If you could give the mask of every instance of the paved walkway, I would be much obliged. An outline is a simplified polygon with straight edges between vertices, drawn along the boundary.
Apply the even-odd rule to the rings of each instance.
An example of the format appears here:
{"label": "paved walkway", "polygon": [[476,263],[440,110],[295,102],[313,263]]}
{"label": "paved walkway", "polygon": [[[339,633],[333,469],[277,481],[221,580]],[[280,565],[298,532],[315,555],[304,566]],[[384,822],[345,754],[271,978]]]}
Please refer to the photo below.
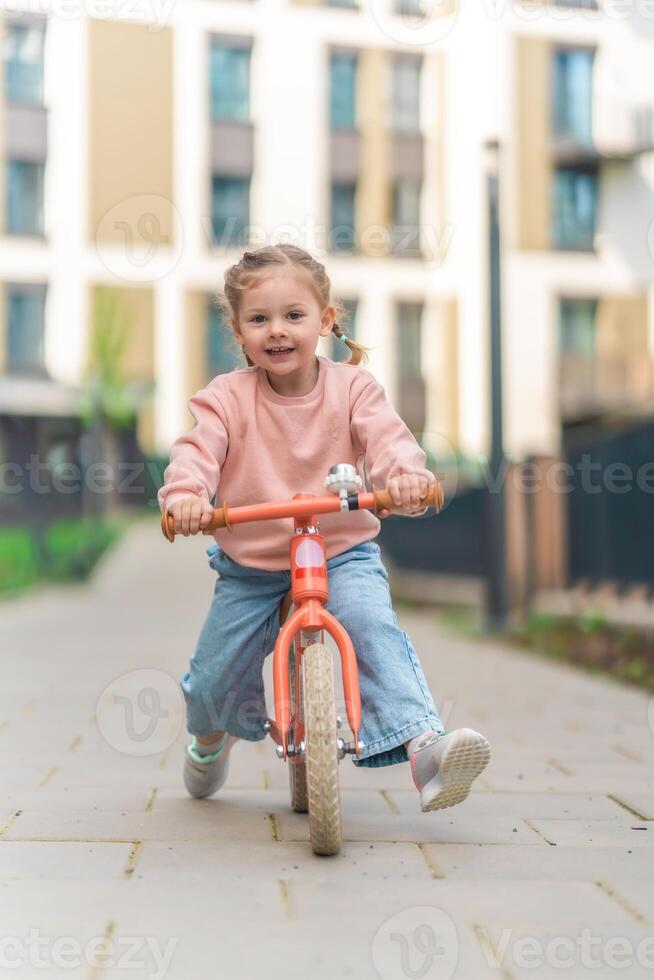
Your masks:
{"label": "paved walkway", "polygon": [[[421,814],[407,764],[374,770],[354,768],[349,757],[340,764],[346,843],[337,858],[316,858],[308,845],[307,817],[290,811],[286,766],[276,758],[272,740],[235,746],[228,784],[211,800],[190,800],[180,777],[186,733],[177,681],[185,669],[216,581],[206,562],[204,537],[165,543],[154,520],[138,524],[104,561],[88,587],[57,587],[0,606],[3,683],[0,695],[0,749],[3,771],[0,811],[0,977],[143,978],[248,980],[263,973],[288,980],[446,978],[646,977],[654,970],[654,715],[644,694],[527,655],[445,636],[427,613],[400,614],[402,624],[412,636],[447,728],[470,726],[485,732],[492,744],[492,761],[466,803],[439,813]],[[269,657],[266,678],[269,709],[272,689]]]}

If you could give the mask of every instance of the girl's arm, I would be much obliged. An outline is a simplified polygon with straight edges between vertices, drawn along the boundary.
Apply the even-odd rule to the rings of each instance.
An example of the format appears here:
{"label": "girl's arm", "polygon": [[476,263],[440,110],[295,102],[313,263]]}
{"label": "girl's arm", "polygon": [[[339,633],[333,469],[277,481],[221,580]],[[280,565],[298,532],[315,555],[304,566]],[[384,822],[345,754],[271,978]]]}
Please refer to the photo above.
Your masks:
{"label": "girl's arm", "polygon": [[197,422],[192,430],[176,440],[170,451],[170,460],[164,474],[164,484],[158,493],[158,500],[162,513],[172,507],[175,502],[191,494],[204,497],[211,502],[217,492],[222,464],[225,459],[229,443],[228,417],[216,393],[206,386],[196,393],[188,402],[188,409]]}
{"label": "girl's arm", "polygon": [[[429,484],[436,482],[436,476],[425,467],[426,455],[405,423],[387,400],[383,386],[368,372],[361,370],[364,382],[355,396],[351,408],[351,429],[364,451],[367,471],[372,489],[387,489],[392,492],[389,482],[395,481],[404,474],[412,475],[421,478]],[[420,516],[427,512],[426,507],[407,516]]]}

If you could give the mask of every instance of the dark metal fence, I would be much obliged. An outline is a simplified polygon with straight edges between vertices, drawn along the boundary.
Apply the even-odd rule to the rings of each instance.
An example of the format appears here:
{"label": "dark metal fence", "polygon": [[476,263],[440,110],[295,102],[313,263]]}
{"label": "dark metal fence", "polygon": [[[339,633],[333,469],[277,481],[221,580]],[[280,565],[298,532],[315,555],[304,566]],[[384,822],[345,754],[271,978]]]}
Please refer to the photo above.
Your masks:
{"label": "dark metal fence", "polygon": [[468,487],[461,490],[448,501],[444,510],[437,516],[432,509],[424,517],[414,518],[392,515],[382,520],[378,543],[389,555],[393,563],[408,570],[448,573],[455,575],[478,576],[484,575],[486,566],[486,516],[488,492],[485,487]]}
{"label": "dark metal fence", "polygon": [[568,448],[565,458],[574,471],[573,490],[568,496],[568,567],[571,583],[583,577],[591,581],[610,580],[623,584],[643,583],[654,584],[654,422],[648,421],[629,430],[603,436]]}

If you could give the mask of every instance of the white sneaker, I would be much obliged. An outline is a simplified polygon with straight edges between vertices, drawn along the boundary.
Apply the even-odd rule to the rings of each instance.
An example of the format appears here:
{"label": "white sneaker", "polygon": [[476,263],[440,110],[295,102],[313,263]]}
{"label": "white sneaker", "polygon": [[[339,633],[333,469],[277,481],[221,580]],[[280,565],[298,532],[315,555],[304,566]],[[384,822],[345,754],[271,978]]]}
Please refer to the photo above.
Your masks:
{"label": "white sneaker", "polygon": [[423,812],[450,807],[464,801],[467,797],[474,779],[483,771],[490,759],[490,744],[484,736],[468,727],[445,733],[427,732],[421,735],[410,757],[411,767],[414,783],[420,791],[421,808]]}
{"label": "white sneaker", "polygon": [[218,749],[214,752],[207,754],[199,753],[197,739],[193,735],[193,740],[186,748],[184,771],[184,781],[189,794],[195,798],[203,798],[212,795],[223,785],[227,777],[229,766],[229,753],[234,743],[239,740],[237,736],[231,736],[226,731]]}

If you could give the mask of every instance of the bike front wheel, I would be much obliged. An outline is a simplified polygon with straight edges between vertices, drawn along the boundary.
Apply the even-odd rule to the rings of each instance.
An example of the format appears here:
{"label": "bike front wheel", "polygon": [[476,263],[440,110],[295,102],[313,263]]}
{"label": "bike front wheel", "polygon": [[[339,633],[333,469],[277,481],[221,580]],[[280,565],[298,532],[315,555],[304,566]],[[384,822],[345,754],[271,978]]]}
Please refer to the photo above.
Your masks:
{"label": "bike front wheel", "polygon": [[[308,802],[306,768],[306,763],[304,759],[299,758],[288,762],[291,803],[292,808],[295,812],[308,813]],[[293,647],[289,660],[289,676],[291,701],[294,711],[298,704],[303,711],[302,670],[296,671],[296,653]],[[297,745],[296,733],[298,724],[303,718],[294,718],[294,724],[292,730],[294,734],[294,741]]]}
{"label": "bike front wheel", "polygon": [[302,659],[303,667],[305,742],[305,753],[310,839],[314,853],[322,855],[334,855],[340,851],[343,836],[338,763],[337,728],[333,661],[331,653],[324,644],[312,644],[304,651]]}

